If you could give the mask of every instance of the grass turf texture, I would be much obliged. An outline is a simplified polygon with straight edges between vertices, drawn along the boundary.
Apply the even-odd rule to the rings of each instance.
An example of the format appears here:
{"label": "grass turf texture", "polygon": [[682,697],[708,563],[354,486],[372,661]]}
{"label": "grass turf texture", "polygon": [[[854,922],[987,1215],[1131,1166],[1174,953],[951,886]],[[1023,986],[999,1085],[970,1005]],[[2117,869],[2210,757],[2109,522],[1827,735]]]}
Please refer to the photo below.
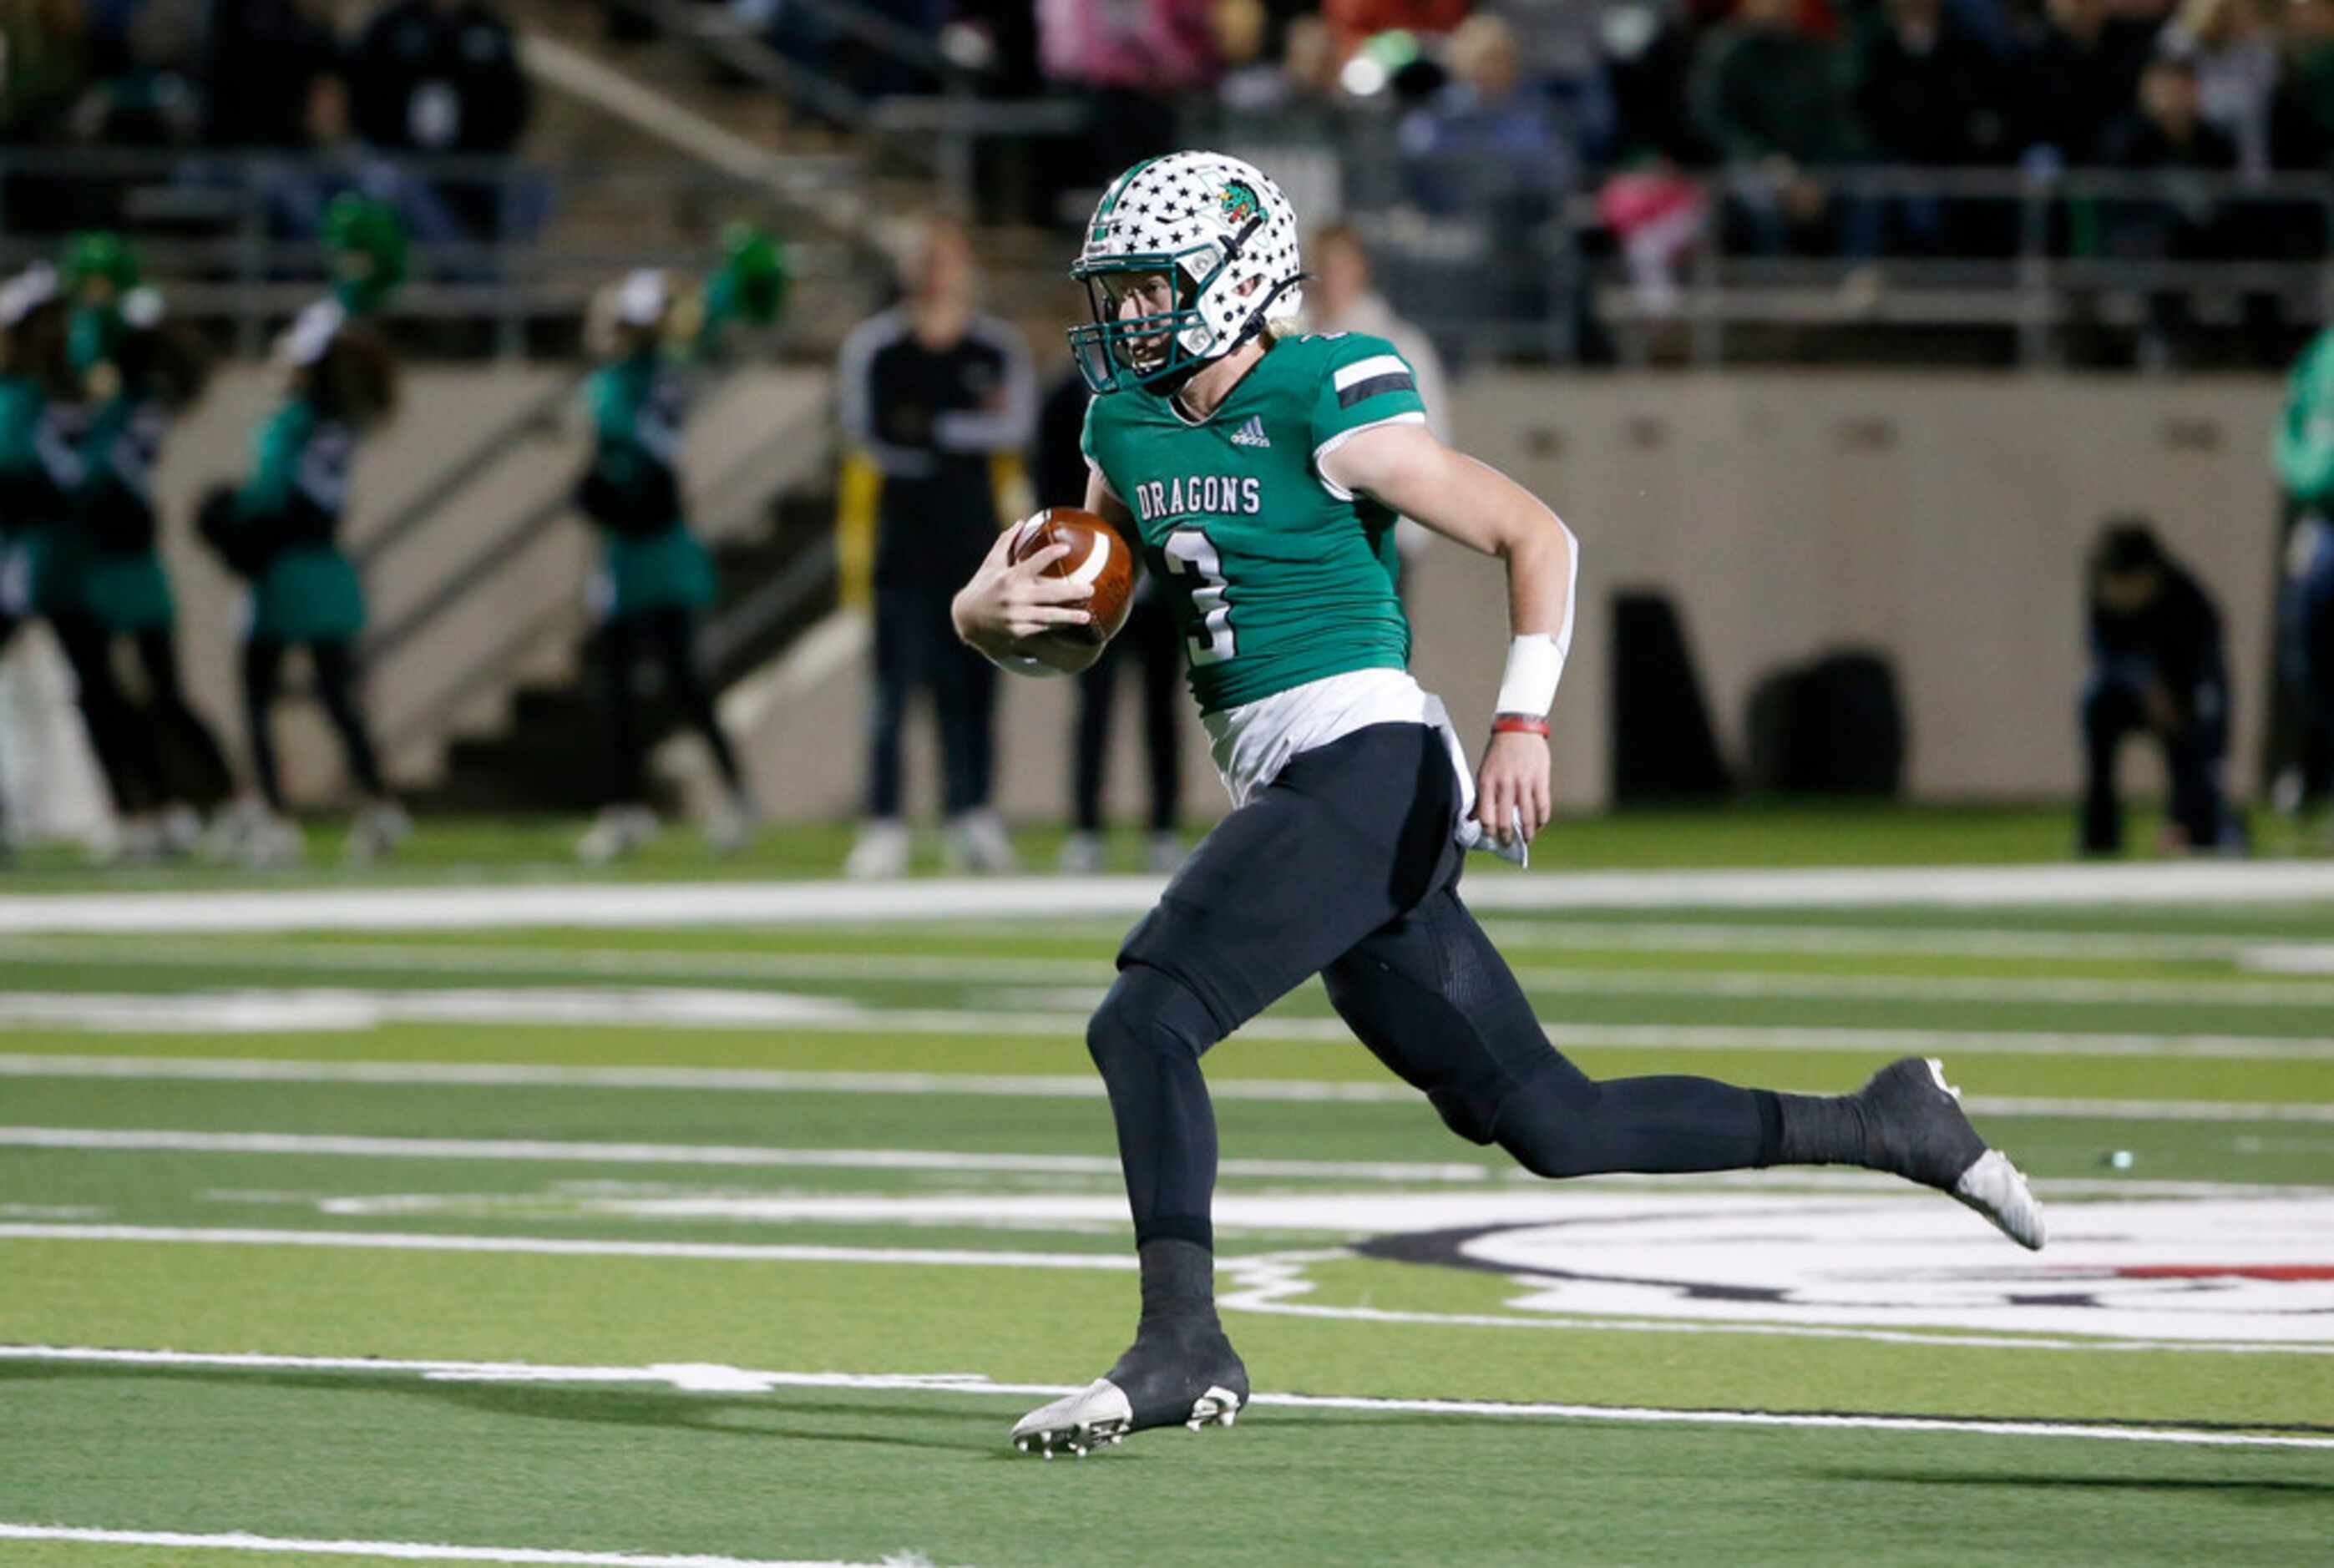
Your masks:
{"label": "grass turf texture", "polygon": [[[574,861],[574,844],[588,824],[580,819],[427,817],[392,861],[357,869],[343,864],[346,828],[335,818],[306,825],[307,863],[264,871],[197,864],[92,870],[77,849],[27,848],[0,870],[0,887],[18,890],[430,884],[496,880],[684,880],[821,877],[837,874],[851,847],[854,828],[839,823],[773,823],[741,855],[716,858],[691,826],[676,825],[630,860],[611,867],[583,868]],[[1585,870],[2021,863],[2064,859],[2071,852],[2076,825],[2071,807],[2061,805],[1908,806],[1854,801],[1808,803],[1750,800],[1722,810],[1635,810],[1558,819],[1535,851],[1536,861]],[[2325,854],[2333,846],[2320,829],[2302,830],[2260,813],[2255,839],[2266,853]],[[1018,827],[1013,839],[1027,867],[1050,870],[1065,833],[1059,825]],[[1105,835],[1109,870],[1135,872],[1143,868],[1147,836],[1121,828]],[[2136,806],[2127,813],[2127,854],[2150,857],[2164,818],[2155,807]],[[941,841],[936,829],[917,832],[912,868],[921,874],[941,869]],[[1221,803],[1195,801],[1194,839]],[[1510,868],[1480,856],[1477,874],[1510,875]]]}
{"label": "grass turf texture", "polygon": [[[1124,1269],[798,1259],[550,1255],[90,1239],[38,1227],[90,1225],[993,1252],[1123,1260],[1123,1219],[971,1225],[882,1207],[963,1197],[1008,1217],[1025,1199],[1114,1198],[1107,1110],[1096,1096],[947,1093],[950,1074],[1087,1075],[1073,995],[1104,983],[1114,922],[930,929],[411,933],[277,938],[0,939],[0,993],[684,986],[840,997],[875,1015],[854,1030],[427,1024],[240,1033],[9,1026],[0,1053],[41,1055],[728,1068],[933,1076],[925,1093],[0,1077],[0,1124],[16,1127],[1073,1157],[1072,1170],[898,1169],[1,1147],[0,1284],[0,1342],[638,1368],[682,1361],[806,1372],[977,1373],[999,1381],[1082,1382],[1122,1348],[1133,1307]],[[1038,1465],[1005,1449],[1005,1429],[1035,1399],[951,1391],[427,1381],[410,1372],[0,1363],[0,1523],[794,1559],[1009,1563],[1202,1555],[1216,1562],[2302,1563],[2323,1555],[2334,1506],[2334,1454],[1950,1432],[1819,1431],[1259,1407],[1230,1432],[1149,1434],[1085,1463]],[[1886,1053],[1696,1047],[1693,1031],[1723,1025],[2021,1032],[2021,1046],[1946,1053],[1973,1096],[2334,1105],[2334,1060],[2211,1057],[2170,1038],[2152,1055],[2091,1056],[2035,1042],[2039,1034],[2329,1037],[2324,986],[2239,968],[2244,942],[2327,939],[2334,909],[2223,907],[2102,911],[1644,912],[1588,921],[1516,915],[1498,921],[1553,1031],[1621,1024],[1655,1031],[1643,1044],[1577,1052],[1595,1073],[1682,1070],[1811,1089],[1852,1086]],[[1317,1247],[1307,1303],[1499,1323],[1230,1314],[1260,1389],[1331,1394],[2321,1429],[2334,1419],[2334,1355],[2006,1343],[1942,1323],[1919,1342],[1624,1324],[1519,1310],[1515,1278],[1353,1255],[1335,1227],[1226,1231],[1226,1259]],[[2055,1193],[2059,1225],[2079,1230],[2084,1204],[2165,1183],[2261,1183],[2334,1191],[2334,1123],[2049,1114],[1982,1119]],[[1255,1101],[1220,1101],[1225,1158],[1413,1165],[1445,1176],[1227,1175],[1225,1197],[1529,1193],[1498,1154],[1453,1140],[1420,1103]],[[2190,1001],[1695,993],[1710,975],[1847,980],[2204,982],[2232,994]],[[1358,1045],[1262,1038],[1229,1042],[1209,1063],[1217,1082],[1386,1083]],[[985,956],[1059,963],[1063,975],[1010,984],[753,972],[756,961]],[[252,1560],[236,1552],[5,1540],[0,1563],[125,1568]],[[882,1013],[1058,1013],[1037,1032],[891,1033]],[[659,1215],[662,1201],[864,1201],[855,1218]],[[1956,954],[1945,939],[2023,931],[2110,946]],[[1903,938],[1897,953],[1792,948],[1806,932]],[[1693,1181],[1585,1183],[1588,1191],[1728,1196],[1745,1188]],[[1699,949],[1684,932],[1777,933],[1774,948]],[[1839,1192],[1820,1178],[1755,1188],[1783,1203]],[[1274,1015],[1298,1024],[1327,1015],[1310,991]],[[709,966],[626,971],[626,955]],[[2146,941],[2222,937],[2171,957]]]}

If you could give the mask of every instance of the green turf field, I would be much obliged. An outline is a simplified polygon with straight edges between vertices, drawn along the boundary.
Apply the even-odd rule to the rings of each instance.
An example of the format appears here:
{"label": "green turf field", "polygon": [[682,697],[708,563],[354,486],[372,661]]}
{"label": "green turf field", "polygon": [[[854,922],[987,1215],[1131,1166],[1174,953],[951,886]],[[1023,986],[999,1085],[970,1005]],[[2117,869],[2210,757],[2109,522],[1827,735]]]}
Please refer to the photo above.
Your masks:
{"label": "green turf field", "polygon": [[[1231,1430],[1150,1433],[1085,1461],[1037,1462],[1005,1443],[1015,1416],[1106,1366],[1132,1328],[1134,1283],[1107,1112],[1081,1039],[1124,918],[1011,912],[934,923],[464,926],[461,888],[426,927],[289,930],[40,930],[18,880],[0,893],[0,1563],[106,1568],[246,1561],[787,1563],[2159,1563],[2334,1561],[2334,902],[2005,907],[1501,909],[1488,916],[1556,1039],[1597,1075],[1677,1070],[1803,1089],[1847,1089],[1895,1054],[1935,1054],[2052,1205],[2052,1246],[2027,1255],[1954,1204],[1850,1172],[1539,1184],[1459,1140],[1347,1039],[1316,986],[1297,992],[1209,1058],[1222,1135],[1220,1296],[1261,1397]],[[1618,827],[1606,864],[1674,863]],[[1715,861],[1780,861],[1747,830]],[[57,869],[30,882],[57,891],[117,885]]]}

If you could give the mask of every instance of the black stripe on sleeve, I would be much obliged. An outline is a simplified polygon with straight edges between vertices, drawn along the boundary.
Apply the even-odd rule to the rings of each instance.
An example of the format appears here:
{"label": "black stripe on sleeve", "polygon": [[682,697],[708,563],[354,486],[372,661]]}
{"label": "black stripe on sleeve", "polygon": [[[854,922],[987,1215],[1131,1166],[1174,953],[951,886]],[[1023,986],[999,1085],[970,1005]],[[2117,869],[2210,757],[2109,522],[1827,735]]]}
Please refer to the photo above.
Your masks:
{"label": "black stripe on sleeve", "polygon": [[1408,371],[1388,373],[1356,382],[1342,390],[1338,394],[1340,408],[1349,408],[1372,397],[1396,391],[1414,391],[1414,380]]}

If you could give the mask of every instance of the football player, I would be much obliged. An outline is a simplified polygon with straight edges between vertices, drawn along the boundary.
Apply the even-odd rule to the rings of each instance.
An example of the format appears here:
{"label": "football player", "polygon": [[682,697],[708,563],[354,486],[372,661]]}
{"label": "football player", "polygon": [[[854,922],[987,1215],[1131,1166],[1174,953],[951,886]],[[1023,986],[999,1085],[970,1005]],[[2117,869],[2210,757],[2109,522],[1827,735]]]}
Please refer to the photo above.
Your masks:
{"label": "football player", "polygon": [[[1570,639],[1577,559],[1575,537],[1539,500],[1497,471],[1443,446],[1428,430],[1413,370],[1383,338],[1289,335],[1302,282],[1297,216],[1269,178],[1238,159],[1187,151],[1135,165],[1104,193],[1071,273],[1089,289],[1095,321],[1071,332],[1072,349],[1095,392],[1085,431],[1091,472],[1084,503],[1133,541],[1169,590],[1191,656],[1190,682],[1234,805],[1122,945],[1116,982],[1090,1022],[1087,1044],[1109,1091],[1138,1246],[1142,1307],[1134,1342],[1101,1380],[1022,1419],[1012,1436],[1024,1450],[1083,1452],[1148,1427],[1231,1424],[1249,1382],[1213,1306],[1211,1206],[1218,1142],[1200,1056],[1315,972],[1342,1018],[1389,1069],[1424,1093],[1453,1131],[1548,1177],[1838,1163],[1887,1171],[1955,1195],[2028,1247],[2042,1245],[2042,1217],[2022,1176],[1975,1132],[1934,1062],[1899,1060],[1852,1095],[1798,1096],[1673,1075],[1594,1082],[1550,1045],[1519,984],[1456,892],[1464,849],[1480,843],[1517,858],[1550,816],[1548,719]],[[1506,563],[1512,640],[1480,766],[1472,775],[1444,707],[1406,672],[1411,633],[1395,591],[1394,519],[1403,515]],[[1007,669],[1032,674],[1082,667],[1095,649],[1053,630],[1085,622],[1075,585],[1041,575],[1060,548],[1009,562],[1010,530],[952,604],[960,636]]]}

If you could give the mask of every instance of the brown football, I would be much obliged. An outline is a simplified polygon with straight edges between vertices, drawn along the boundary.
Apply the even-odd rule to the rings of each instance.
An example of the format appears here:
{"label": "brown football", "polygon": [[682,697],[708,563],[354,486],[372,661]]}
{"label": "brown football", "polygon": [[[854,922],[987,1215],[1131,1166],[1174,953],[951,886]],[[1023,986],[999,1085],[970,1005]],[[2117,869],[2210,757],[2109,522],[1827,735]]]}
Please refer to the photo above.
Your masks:
{"label": "brown football", "polygon": [[1069,545],[1069,553],[1046,567],[1046,575],[1067,579],[1090,588],[1092,596],[1084,606],[1094,618],[1086,626],[1064,626],[1052,634],[1074,642],[1104,643],[1118,633],[1127,620],[1134,582],[1134,563],[1132,550],[1117,532],[1097,514],[1078,508],[1056,505],[1041,511],[1017,525],[1018,535],[1010,548],[1010,559],[1018,563],[1056,543]]}

